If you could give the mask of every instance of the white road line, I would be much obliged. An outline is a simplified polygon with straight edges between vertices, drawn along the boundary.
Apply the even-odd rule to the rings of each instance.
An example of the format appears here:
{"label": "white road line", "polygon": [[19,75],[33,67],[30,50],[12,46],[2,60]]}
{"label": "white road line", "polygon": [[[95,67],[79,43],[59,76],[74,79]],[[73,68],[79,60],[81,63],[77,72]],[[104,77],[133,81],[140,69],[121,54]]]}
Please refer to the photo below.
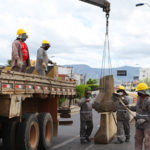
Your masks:
{"label": "white road line", "polygon": [[94,144],[92,144],[89,146],[84,150],[88,150],[94,146]]}
{"label": "white road line", "polygon": [[78,136],[72,138],[68,140],[66,140],[66,141],[52,147],[51,149],[56,149],[61,147],[69,143],[70,143],[76,139],[79,138],[79,134]]}

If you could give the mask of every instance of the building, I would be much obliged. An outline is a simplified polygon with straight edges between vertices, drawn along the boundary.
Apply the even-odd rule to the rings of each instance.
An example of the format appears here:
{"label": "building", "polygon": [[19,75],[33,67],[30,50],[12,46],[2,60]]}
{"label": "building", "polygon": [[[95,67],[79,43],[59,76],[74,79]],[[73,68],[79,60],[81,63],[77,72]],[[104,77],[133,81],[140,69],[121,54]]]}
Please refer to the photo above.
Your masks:
{"label": "building", "polygon": [[81,75],[83,74],[74,73],[73,67],[70,67],[58,66],[58,78],[62,80],[71,81],[75,81],[77,85],[84,84],[85,82],[85,76]]}
{"label": "building", "polygon": [[70,67],[58,66],[58,74],[66,75],[70,77],[71,79],[73,72],[73,67]]}
{"label": "building", "polygon": [[150,78],[150,68],[141,68],[140,71],[140,78],[139,76],[140,80],[143,80],[147,78]]}
{"label": "building", "polygon": [[72,77],[75,81],[77,85],[84,84],[85,84],[85,79],[84,75],[75,73],[72,75]]}

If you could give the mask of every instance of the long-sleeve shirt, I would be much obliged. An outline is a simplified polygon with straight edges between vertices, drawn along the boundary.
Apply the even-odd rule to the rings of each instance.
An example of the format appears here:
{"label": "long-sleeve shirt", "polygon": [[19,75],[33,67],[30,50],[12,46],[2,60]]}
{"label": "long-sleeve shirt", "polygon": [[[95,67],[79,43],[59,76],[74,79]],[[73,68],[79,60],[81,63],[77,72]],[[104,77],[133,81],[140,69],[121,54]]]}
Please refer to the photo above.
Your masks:
{"label": "long-sleeve shirt", "polygon": [[136,112],[136,117],[137,115],[139,119],[145,119],[145,122],[142,124],[141,125],[137,124],[137,121],[135,126],[138,128],[143,129],[150,128],[150,97],[148,96],[142,101],[141,102],[141,97],[138,97],[137,103],[136,106],[134,106],[130,107],[131,110]]}
{"label": "long-sleeve shirt", "polygon": [[[23,65],[23,59],[22,48],[19,40],[15,40],[12,44],[12,67],[19,65],[17,64],[17,60],[20,59],[20,62],[21,60]],[[28,59],[26,61],[26,65],[29,66],[30,66],[30,58],[28,55]],[[29,56],[29,52],[27,47],[28,54]]]}
{"label": "long-sleeve shirt", "polygon": [[[36,66],[36,70],[42,70],[47,71],[47,69],[48,63],[52,63],[52,61],[48,59],[48,56],[46,51],[42,48],[42,47],[38,49],[37,53]],[[44,62],[46,64],[46,68],[43,68],[42,63]]]}
{"label": "long-sleeve shirt", "polygon": [[86,98],[82,98],[81,100],[80,98],[79,105],[81,109],[80,110],[80,117],[81,121],[91,121],[92,119],[92,101],[89,97],[90,101],[88,102],[86,102],[87,99]]}
{"label": "long-sleeve shirt", "polygon": [[[130,120],[130,116],[126,109],[124,107],[121,103],[118,103],[117,108],[117,120],[119,121]],[[122,99],[123,103],[126,105],[130,104],[129,103],[129,99],[128,96],[124,96]]]}

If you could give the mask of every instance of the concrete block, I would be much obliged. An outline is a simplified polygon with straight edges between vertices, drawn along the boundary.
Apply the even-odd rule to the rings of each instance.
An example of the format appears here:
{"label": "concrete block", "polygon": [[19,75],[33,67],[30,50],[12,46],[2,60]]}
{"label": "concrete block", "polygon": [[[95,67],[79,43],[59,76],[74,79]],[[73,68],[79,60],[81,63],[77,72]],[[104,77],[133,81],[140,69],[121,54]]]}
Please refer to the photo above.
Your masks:
{"label": "concrete block", "polygon": [[[113,138],[117,131],[117,127],[115,121],[113,117],[113,113],[115,117],[116,116],[115,113],[109,112],[104,112],[106,113],[101,113],[101,116],[100,127],[95,135],[94,140],[95,144],[108,144],[111,139]],[[116,117],[115,118],[116,120]]]}

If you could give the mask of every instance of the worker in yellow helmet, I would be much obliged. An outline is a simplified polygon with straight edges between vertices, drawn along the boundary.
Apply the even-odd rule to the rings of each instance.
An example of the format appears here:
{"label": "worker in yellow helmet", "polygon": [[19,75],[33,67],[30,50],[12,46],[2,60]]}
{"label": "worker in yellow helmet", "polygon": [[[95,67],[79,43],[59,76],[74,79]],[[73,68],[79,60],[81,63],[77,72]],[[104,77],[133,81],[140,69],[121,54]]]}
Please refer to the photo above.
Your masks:
{"label": "worker in yellow helmet", "polygon": [[[120,103],[118,103],[117,108],[117,141],[116,139],[115,144],[120,144],[124,142],[129,142],[130,138],[130,127],[129,122],[130,118],[129,114],[122,104]],[[123,102],[127,107],[129,103],[129,101],[128,94],[126,93],[125,88],[124,86],[120,86],[118,90],[117,91],[118,94],[121,95],[121,98]]]}
{"label": "worker in yellow helmet", "polygon": [[39,75],[46,75],[48,64],[48,63],[53,64],[55,64],[48,58],[47,51],[50,47],[51,46],[49,41],[45,40],[42,41],[42,46],[38,49],[37,53],[36,66],[37,67],[35,67],[37,72],[38,72]]}
{"label": "worker in yellow helmet", "polygon": [[136,112],[136,118],[135,116],[136,125],[135,123],[136,128],[135,139],[135,150],[142,150],[144,144],[144,146],[145,150],[150,150],[150,95],[149,88],[146,83],[141,83],[137,86],[136,90],[138,94],[138,98],[136,106],[133,106],[129,107],[131,110]]}
{"label": "worker in yellow helmet", "polygon": [[30,60],[28,48],[25,42],[28,37],[25,30],[23,29],[19,29],[17,32],[17,39],[13,42],[12,47],[12,71],[25,72],[26,72],[26,69],[29,65],[30,67]]}

